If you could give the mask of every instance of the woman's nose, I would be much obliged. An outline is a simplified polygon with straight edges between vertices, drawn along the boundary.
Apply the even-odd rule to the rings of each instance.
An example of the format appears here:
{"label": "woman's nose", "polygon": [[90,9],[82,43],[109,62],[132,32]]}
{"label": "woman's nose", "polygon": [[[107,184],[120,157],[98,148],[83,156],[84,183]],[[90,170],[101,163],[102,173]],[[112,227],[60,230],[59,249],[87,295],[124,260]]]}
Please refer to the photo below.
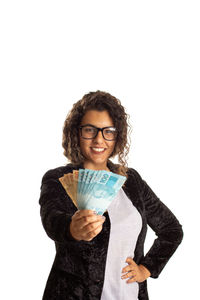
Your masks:
{"label": "woman's nose", "polygon": [[96,141],[100,142],[104,141],[104,139],[101,131],[99,131],[97,135],[94,139]]}

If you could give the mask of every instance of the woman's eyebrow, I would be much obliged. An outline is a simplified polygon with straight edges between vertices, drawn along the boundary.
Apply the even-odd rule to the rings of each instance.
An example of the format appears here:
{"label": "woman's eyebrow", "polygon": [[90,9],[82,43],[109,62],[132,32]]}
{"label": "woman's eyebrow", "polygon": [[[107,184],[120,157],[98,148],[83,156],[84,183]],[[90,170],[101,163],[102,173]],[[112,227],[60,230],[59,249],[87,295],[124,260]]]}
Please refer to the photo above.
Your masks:
{"label": "woman's eyebrow", "polygon": [[95,125],[88,123],[87,124],[83,124],[80,126],[87,126],[85,125],[89,126],[92,126],[97,127]]}
{"label": "woman's eyebrow", "polygon": [[97,128],[101,128],[112,127],[116,127],[113,125],[108,125],[103,127],[99,127],[95,125],[88,123],[87,124],[83,124],[79,126],[91,126]]}

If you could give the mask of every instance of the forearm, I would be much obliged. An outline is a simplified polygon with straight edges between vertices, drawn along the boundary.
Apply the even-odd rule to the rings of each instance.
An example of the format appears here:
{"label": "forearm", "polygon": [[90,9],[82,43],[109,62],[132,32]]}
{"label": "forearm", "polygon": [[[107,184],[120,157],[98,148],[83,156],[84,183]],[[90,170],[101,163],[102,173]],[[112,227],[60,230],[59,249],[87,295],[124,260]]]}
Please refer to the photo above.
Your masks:
{"label": "forearm", "polygon": [[167,206],[161,201],[144,181],[143,182],[144,184],[143,197],[145,205],[147,221],[148,225],[150,226],[157,236],[152,246],[145,256],[140,262],[143,265],[149,270],[152,278],[157,278],[164,267],[170,258],[174,253],[181,242],[183,237],[183,231],[181,225],[175,216]]}

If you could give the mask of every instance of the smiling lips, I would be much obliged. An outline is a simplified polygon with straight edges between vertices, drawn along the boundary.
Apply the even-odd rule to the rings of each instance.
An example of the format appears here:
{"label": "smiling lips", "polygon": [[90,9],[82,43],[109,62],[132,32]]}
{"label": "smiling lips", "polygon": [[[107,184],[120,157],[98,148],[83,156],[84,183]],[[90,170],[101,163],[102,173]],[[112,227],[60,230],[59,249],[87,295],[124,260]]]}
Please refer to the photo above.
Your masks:
{"label": "smiling lips", "polygon": [[107,148],[101,148],[91,147],[92,152],[95,153],[99,154],[104,152],[106,149]]}

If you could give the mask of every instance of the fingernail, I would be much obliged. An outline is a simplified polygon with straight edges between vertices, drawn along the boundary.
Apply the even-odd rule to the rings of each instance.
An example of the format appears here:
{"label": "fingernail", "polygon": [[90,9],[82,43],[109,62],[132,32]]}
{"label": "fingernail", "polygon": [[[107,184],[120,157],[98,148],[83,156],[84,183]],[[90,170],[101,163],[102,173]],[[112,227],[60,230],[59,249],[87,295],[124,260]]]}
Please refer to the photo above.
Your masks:
{"label": "fingernail", "polygon": [[93,214],[97,215],[97,213],[94,209]]}
{"label": "fingernail", "polygon": [[101,217],[104,221],[106,218],[105,216],[101,216]]}

